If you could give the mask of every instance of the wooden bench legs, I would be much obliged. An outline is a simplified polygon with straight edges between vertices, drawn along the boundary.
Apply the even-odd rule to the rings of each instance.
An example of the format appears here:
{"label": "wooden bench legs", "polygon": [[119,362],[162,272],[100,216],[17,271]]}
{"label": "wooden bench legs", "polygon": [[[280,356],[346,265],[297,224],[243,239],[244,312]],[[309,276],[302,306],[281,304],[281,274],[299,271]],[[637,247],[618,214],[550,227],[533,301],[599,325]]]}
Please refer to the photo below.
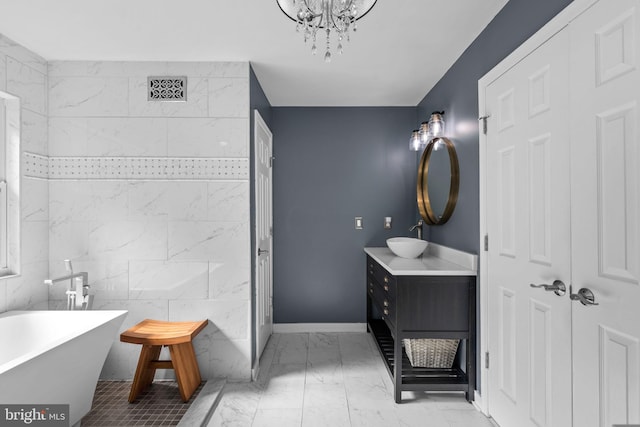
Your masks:
{"label": "wooden bench legs", "polygon": [[[192,343],[194,337],[207,326],[209,320],[180,322],[172,322],[150,319],[146,319],[120,334],[120,341],[129,343],[142,345],[142,347],[128,401],[133,403],[141,392],[149,386],[153,381],[156,369],[174,369],[181,397],[184,402],[188,401],[201,382],[200,372]],[[163,345],[169,347],[171,360],[158,360]]]}
{"label": "wooden bench legs", "polygon": [[130,403],[134,402],[138,395],[148,387],[152,382],[157,369],[174,369],[181,397],[184,402],[188,401],[201,382],[201,378],[198,365],[193,347],[191,342],[188,342],[179,344],[169,345],[171,360],[158,360],[162,346],[160,345],[142,345],[142,348],[128,400]]}
{"label": "wooden bench legs", "polygon": [[171,358],[173,362],[175,372],[181,396],[184,402],[187,402],[193,393],[201,383],[201,378],[197,361],[193,347],[191,342],[180,344],[169,346]]}
{"label": "wooden bench legs", "polygon": [[152,362],[158,359],[162,346],[143,345],[140,354],[136,371],[128,400],[130,403],[134,402],[138,395],[152,383],[155,373],[156,368],[152,366]]}

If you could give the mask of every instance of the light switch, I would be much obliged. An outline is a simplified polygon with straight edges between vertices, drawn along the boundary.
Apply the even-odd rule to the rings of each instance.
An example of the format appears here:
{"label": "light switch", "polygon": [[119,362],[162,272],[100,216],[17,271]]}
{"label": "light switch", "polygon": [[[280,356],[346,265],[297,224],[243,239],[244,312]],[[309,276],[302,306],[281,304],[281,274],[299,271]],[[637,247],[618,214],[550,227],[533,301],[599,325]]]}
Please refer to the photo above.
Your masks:
{"label": "light switch", "polygon": [[360,230],[363,229],[363,218],[361,217],[355,217],[355,228],[356,230]]}
{"label": "light switch", "polygon": [[384,229],[391,229],[392,227],[392,217],[385,217],[384,220]]}

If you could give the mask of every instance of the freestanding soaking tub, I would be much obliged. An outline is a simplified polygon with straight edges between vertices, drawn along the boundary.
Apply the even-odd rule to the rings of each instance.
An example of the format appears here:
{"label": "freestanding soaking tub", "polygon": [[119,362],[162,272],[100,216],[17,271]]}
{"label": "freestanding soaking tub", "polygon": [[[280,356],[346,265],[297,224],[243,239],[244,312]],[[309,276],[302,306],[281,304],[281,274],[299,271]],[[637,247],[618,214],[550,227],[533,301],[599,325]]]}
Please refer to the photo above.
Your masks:
{"label": "freestanding soaking tub", "polygon": [[128,311],[10,311],[0,315],[0,404],[69,404],[69,419],[71,427],[90,411],[95,390],[99,376],[109,350]]}

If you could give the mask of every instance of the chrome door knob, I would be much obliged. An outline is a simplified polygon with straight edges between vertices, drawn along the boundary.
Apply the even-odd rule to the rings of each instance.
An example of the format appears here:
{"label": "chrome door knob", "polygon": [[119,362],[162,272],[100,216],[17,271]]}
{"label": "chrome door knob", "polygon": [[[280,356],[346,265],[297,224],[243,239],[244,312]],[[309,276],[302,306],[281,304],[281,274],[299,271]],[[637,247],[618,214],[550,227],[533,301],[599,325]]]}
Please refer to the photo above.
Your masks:
{"label": "chrome door knob", "polygon": [[570,293],[570,299],[574,301],[580,301],[581,304],[585,306],[595,306],[600,304],[595,302],[595,297],[593,293],[590,289],[586,288],[581,288],[576,294]]}
{"label": "chrome door knob", "polygon": [[534,284],[530,284],[530,287],[535,288],[542,288],[546,291],[553,291],[556,295],[561,296],[565,295],[566,291],[566,287],[564,283],[560,280],[555,280],[552,285],[542,284],[538,285]]}

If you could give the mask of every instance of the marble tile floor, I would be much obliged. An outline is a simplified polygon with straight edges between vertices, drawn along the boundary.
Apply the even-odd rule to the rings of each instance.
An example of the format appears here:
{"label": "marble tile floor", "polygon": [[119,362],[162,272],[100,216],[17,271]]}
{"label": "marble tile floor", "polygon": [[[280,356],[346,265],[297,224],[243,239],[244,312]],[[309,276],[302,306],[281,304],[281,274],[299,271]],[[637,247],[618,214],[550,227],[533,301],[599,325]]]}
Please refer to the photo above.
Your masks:
{"label": "marble tile floor", "polygon": [[394,404],[392,383],[372,338],[366,333],[305,333],[301,334],[274,334],[269,341],[261,359],[260,373],[256,382],[248,383],[227,383],[221,400],[208,423],[208,427],[230,426],[247,427],[287,426],[306,427],[357,427],[395,426],[410,427],[417,426],[440,427],[494,427],[493,423],[466,401],[462,393],[423,393],[403,392],[403,404]]}

